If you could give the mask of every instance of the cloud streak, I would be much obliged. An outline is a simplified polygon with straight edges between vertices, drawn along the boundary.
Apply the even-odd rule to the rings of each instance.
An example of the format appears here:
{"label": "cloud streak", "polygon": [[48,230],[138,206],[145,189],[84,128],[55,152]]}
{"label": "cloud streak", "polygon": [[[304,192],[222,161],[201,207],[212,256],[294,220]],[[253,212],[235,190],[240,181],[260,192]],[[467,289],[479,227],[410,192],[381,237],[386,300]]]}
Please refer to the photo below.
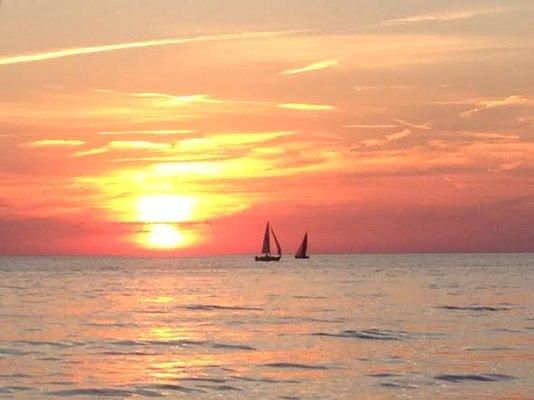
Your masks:
{"label": "cloud streak", "polygon": [[49,60],[82,55],[96,54],[138,48],[158,47],[191,43],[222,41],[252,39],[259,39],[277,36],[282,36],[292,34],[305,32],[301,30],[294,30],[292,31],[247,32],[231,34],[205,35],[181,38],[170,38],[151,40],[117,43],[94,46],[66,48],[62,49],[33,53],[0,56],[0,66]]}
{"label": "cloud streak", "polygon": [[190,129],[162,129],[160,130],[132,130],[110,131],[102,131],[97,133],[100,135],[157,135],[155,136],[164,135],[178,135],[195,133],[197,131]]}
{"label": "cloud streak", "polygon": [[478,103],[479,106],[469,110],[460,113],[460,116],[464,118],[470,117],[482,111],[502,107],[520,105],[525,104],[529,101],[525,98],[517,95],[513,95],[507,97],[503,99],[496,100],[482,101]]}
{"label": "cloud streak", "polygon": [[40,148],[47,147],[73,147],[82,146],[86,144],[86,142],[82,140],[68,139],[42,139],[44,140],[39,140],[27,142],[21,144],[22,147]]}
{"label": "cloud streak", "polygon": [[165,93],[151,92],[123,92],[106,89],[96,89],[92,91],[96,93],[117,95],[145,99],[153,99],[162,101],[166,103],[172,103],[173,105],[195,103],[218,103],[222,101],[213,99],[208,95],[204,94],[182,95],[174,95]]}
{"label": "cloud streak", "polygon": [[409,129],[405,129],[399,132],[387,135],[384,136],[390,141],[393,141],[401,139],[411,134],[411,132]]}
{"label": "cloud streak", "polygon": [[216,150],[236,148],[262,143],[287,136],[295,135],[298,131],[274,131],[272,132],[254,132],[226,133],[203,136],[184,139],[171,143],[167,143],[139,140],[113,140],[101,147],[76,152],[71,155],[76,158],[108,153],[114,151],[146,151],[157,152],[167,154],[175,152],[185,152],[190,153],[201,152],[209,150]]}
{"label": "cloud streak", "polygon": [[481,16],[505,13],[509,9],[502,7],[496,7],[494,8],[472,9],[453,11],[440,11],[432,13],[422,14],[400,18],[392,19],[384,21],[380,24],[383,26],[397,26],[422,22],[443,21],[452,21],[469,19]]}
{"label": "cloud streak", "polygon": [[294,75],[304,73],[321,70],[325,69],[330,68],[337,65],[339,61],[335,59],[325,60],[313,63],[309,65],[302,67],[294,69],[290,69],[282,72],[278,75]]}
{"label": "cloud streak", "polygon": [[331,111],[337,108],[331,105],[320,104],[300,103],[282,103],[278,104],[278,108],[294,110],[301,111]]}
{"label": "cloud streak", "polygon": [[342,127],[345,128],[366,129],[382,129],[397,128],[398,126],[399,125],[389,124],[351,124],[347,125],[343,125]]}
{"label": "cloud streak", "polygon": [[420,130],[431,130],[432,128],[432,124],[430,123],[415,123],[410,121],[399,119],[394,119],[394,121],[403,126],[408,128]]}
{"label": "cloud streak", "polygon": [[163,143],[147,141],[137,140],[115,140],[110,142],[106,145],[102,147],[77,152],[72,155],[74,157],[83,157],[93,155],[106,153],[110,151],[117,150],[134,150],[157,151],[167,151],[172,149],[173,145],[168,143]]}

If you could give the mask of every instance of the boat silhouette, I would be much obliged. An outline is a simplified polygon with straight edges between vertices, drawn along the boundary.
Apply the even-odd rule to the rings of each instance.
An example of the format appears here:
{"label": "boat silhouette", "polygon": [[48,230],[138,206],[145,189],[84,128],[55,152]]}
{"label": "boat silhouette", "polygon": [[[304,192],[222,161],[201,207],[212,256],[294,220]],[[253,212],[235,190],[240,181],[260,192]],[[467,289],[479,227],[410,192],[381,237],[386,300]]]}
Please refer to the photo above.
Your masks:
{"label": "boat silhouette", "polygon": [[[281,247],[279,242],[274,232],[270,226],[269,222],[267,222],[264,235],[262,248],[261,255],[255,257],[255,261],[262,261],[266,262],[271,261],[279,261],[281,257]],[[272,234],[277,250],[277,255],[272,255],[270,248],[270,234]]]}
{"label": "boat silhouette", "polygon": [[295,256],[296,259],[307,259],[310,257],[307,253],[308,241],[308,233],[306,232],[303,239],[301,244],[296,253]]}

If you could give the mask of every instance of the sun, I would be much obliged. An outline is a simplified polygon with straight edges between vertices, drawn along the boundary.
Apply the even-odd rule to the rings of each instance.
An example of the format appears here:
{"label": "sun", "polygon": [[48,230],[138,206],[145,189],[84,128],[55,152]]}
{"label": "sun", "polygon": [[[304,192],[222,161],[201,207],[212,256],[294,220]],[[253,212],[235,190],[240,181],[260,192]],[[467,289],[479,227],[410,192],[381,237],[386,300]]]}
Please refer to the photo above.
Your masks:
{"label": "sun", "polygon": [[188,238],[179,228],[171,224],[151,224],[147,226],[147,231],[143,234],[141,241],[144,246],[155,249],[172,249],[181,247],[188,243]]}
{"label": "sun", "polygon": [[188,196],[169,194],[153,194],[139,196],[135,202],[136,220],[145,224],[142,231],[138,234],[136,240],[141,246],[152,249],[167,250],[180,248],[191,244],[194,240],[195,236],[191,231],[182,229],[178,224],[193,221],[195,217],[195,212],[198,207],[196,198]]}

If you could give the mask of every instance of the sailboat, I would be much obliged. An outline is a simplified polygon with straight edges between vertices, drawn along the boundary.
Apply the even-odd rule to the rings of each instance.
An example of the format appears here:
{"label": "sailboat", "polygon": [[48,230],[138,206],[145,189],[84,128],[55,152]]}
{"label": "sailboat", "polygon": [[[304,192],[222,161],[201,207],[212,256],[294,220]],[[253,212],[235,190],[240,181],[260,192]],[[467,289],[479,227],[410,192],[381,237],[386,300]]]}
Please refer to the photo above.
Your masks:
{"label": "sailboat", "polygon": [[307,255],[308,239],[308,233],[306,232],[304,236],[303,240],[295,255],[295,258],[300,259],[308,259],[310,255]]}
{"label": "sailboat", "polygon": [[[281,247],[279,242],[276,236],[269,223],[267,223],[264,235],[262,248],[262,252],[261,256],[256,256],[254,261],[279,261],[281,257]],[[274,239],[277,250],[277,255],[272,255],[270,252],[270,236],[271,232]]]}

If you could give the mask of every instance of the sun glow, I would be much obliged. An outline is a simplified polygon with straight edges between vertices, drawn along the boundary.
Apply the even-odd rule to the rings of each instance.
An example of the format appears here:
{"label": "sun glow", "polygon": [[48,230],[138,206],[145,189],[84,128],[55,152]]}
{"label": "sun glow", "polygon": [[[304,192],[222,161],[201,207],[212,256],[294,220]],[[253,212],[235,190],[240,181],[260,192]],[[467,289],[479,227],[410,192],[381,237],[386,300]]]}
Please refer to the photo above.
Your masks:
{"label": "sun glow", "polygon": [[138,220],[145,222],[161,223],[182,222],[191,220],[193,216],[195,206],[197,201],[193,198],[174,195],[150,195],[138,197],[137,204]]}
{"label": "sun glow", "polygon": [[189,243],[189,238],[176,226],[169,224],[152,224],[147,226],[146,231],[142,235],[140,239],[141,244],[146,247],[156,249],[173,249],[181,247]]}
{"label": "sun glow", "polygon": [[137,220],[147,224],[138,238],[138,242],[145,247],[155,249],[174,249],[186,246],[192,243],[194,239],[191,234],[187,233],[174,224],[193,220],[194,215],[194,211],[197,202],[195,198],[175,195],[145,195],[139,197],[136,202]]}

